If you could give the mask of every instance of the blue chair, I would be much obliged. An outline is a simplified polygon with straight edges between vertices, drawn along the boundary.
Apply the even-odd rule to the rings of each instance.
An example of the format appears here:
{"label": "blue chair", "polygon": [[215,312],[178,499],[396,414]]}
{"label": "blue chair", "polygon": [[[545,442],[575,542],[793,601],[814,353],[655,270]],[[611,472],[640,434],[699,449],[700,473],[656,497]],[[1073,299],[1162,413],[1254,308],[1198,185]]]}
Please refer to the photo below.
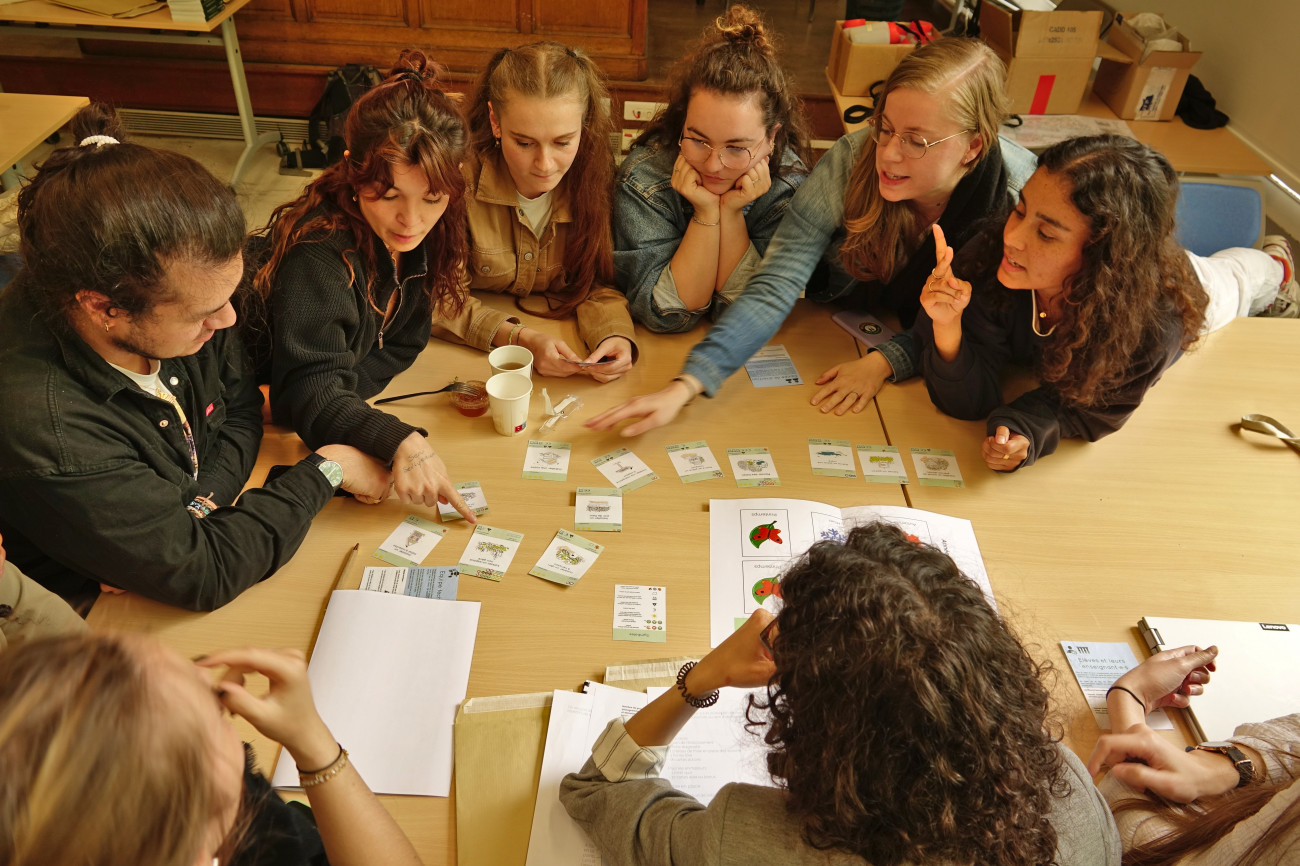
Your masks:
{"label": "blue chair", "polygon": [[1259,184],[1250,181],[1220,178],[1197,178],[1181,177],[1180,193],[1176,209],[1176,238],[1183,247],[1200,256],[1207,256],[1229,247],[1259,248],[1264,232],[1264,216],[1263,195]]}

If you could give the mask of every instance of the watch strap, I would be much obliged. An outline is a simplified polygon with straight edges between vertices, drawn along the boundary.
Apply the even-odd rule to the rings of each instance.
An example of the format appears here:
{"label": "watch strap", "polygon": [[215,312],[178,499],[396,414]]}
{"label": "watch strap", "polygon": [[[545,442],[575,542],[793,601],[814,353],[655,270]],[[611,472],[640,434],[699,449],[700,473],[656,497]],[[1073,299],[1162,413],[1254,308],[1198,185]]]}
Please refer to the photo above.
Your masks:
{"label": "watch strap", "polygon": [[1213,741],[1186,747],[1186,751],[1200,750],[1214,752],[1228,757],[1233,763],[1239,775],[1238,789],[1254,781],[1254,772],[1253,761],[1246,756],[1244,752],[1232,743],[1224,741]]}
{"label": "watch strap", "polygon": [[323,475],[333,488],[337,490],[341,484],[343,479],[342,467],[335,461],[329,460],[316,452],[305,456],[304,461],[313,466]]}

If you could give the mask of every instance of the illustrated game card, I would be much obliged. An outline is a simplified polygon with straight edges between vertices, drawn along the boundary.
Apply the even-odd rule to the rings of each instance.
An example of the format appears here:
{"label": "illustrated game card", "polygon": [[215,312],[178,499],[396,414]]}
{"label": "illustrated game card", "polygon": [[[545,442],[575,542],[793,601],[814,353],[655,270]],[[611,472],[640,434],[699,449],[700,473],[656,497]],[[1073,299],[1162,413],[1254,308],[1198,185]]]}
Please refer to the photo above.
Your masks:
{"label": "illustrated game card", "polygon": [[567,477],[572,444],[539,440],[529,440],[523,470],[522,479],[530,480],[564,481]]}
{"label": "illustrated game card", "polygon": [[657,480],[658,476],[638,457],[625,447],[623,447],[590,461],[610,482],[625,494]]}
{"label": "illustrated game card", "polygon": [[418,566],[443,537],[446,533],[447,529],[419,516],[409,514],[404,520],[388,537],[373,554],[374,557],[398,566]]}
{"label": "illustrated game card", "polygon": [[780,486],[781,483],[768,449],[764,447],[728,448],[727,453],[738,487],[767,487]]}
{"label": "illustrated game card", "polygon": [[665,446],[671,461],[683,483],[692,483],[725,477],[718,462],[705,442],[701,440]]}
{"label": "illustrated game card", "polygon": [[909,483],[907,473],[897,447],[885,445],[858,445],[856,448],[865,480],[872,483],[903,484]]}
{"label": "illustrated game card", "polygon": [[934,486],[960,488],[965,486],[953,451],[944,449],[910,448],[919,483],[923,486]]}
{"label": "illustrated game card", "polygon": [[[480,516],[490,510],[479,481],[468,481],[455,484],[457,490],[476,516]],[[438,507],[440,517],[443,522],[464,519],[462,515],[449,503],[446,504],[439,502]]]}
{"label": "illustrated game card", "polygon": [[479,524],[475,530],[461,558],[458,568],[462,574],[498,581],[503,578],[523,538],[523,534]]}
{"label": "illustrated game card", "polygon": [[615,585],[613,639],[623,641],[650,642],[661,643],[666,642],[666,590],[662,586]]}
{"label": "illustrated game card", "polygon": [[808,442],[809,452],[813,475],[850,478],[856,478],[851,443],[847,440],[816,438],[810,438]]}
{"label": "illustrated game card", "polygon": [[599,488],[579,487],[577,491],[575,501],[575,529],[579,531],[622,532],[622,492],[616,488]]}
{"label": "illustrated game card", "polygon": [[604,549],[602,545],[588,540],[564,529],[559,529],[551,542],[535,566],[530,570],[529,574],[549,581],[567,586],[571,586],[584,576]]}

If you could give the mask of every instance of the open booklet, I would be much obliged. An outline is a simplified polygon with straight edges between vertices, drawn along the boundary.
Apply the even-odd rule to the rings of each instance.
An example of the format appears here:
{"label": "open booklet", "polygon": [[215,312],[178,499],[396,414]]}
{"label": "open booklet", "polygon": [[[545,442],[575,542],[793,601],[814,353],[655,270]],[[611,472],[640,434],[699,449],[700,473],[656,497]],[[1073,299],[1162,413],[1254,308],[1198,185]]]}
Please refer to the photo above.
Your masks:
{"label": "open booklet", "polygon": [[996,610],[991,588],[971,523],[967,520],[911,508],[895,506],[856,506],[843,509],[817,502],[793,499],[710,500],[710,643],[716,647],[774,592],[785,570],[817,540],[843,540],[852,527],[878,520],[896,525],[914,539],[945,551],[962,572],[978,585]]}
{"label": "open booklet", "polygon": [[[528,850],[527,866],[599,866],[602,860],[596,846],[567,814],[559,800],[559,784],[566,774],[579,771],[590,755],[593,744],[612,719],[629,717],[666,689],[662,686],[648,688],[649,694],[588,682],[583,693],[554,691]],[[732,781],[771,786],[765,763],[766,748],[761,739],[761,730],[751,735],[744,726],[750,691],[724,688],[716,705],[696,713],[674,739],[661,774],[676,788],[707,804],[722,786]]]}

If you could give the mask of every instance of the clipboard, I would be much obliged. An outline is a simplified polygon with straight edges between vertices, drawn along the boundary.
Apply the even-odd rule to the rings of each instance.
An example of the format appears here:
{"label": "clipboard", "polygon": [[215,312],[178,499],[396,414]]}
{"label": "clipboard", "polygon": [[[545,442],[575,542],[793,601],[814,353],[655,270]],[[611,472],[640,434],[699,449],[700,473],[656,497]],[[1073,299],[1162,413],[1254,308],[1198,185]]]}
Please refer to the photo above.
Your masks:
{"label": "clipboard", "polygon": [[1200,742],[1228,739],[1239,724],[1263,721],[1300,712],[1300,695],[1294,688],[1295,671],[1300,667],[1300,625],[1271,622],[1252,622],[1188,619],[1148,616],[1139,621],[1138,629],[1150,653],[1187,645],[1205,646],[1218,645],[1220,652],[1215,664],[1216,669],[1203,694],[1191,698],[1186,717]]}

